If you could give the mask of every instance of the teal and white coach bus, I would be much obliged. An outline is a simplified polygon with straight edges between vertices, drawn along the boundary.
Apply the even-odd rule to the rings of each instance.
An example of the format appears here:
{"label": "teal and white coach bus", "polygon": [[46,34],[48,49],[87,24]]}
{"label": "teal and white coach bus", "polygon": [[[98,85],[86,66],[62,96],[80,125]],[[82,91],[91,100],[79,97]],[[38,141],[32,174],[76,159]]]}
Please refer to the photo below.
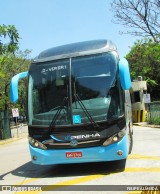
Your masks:
{"label": "teal and white coach bus", "polygon": [[132,148],[132,120],[130,96],[129,90],[131,83],[128,63],[125,58],[120,59],[115,45],[110,40],[93,40],[65,45],[52,48],[41,52],[32,62],[28,72],[23,72],[16,75],[11,79],[10,90],[11,102],[15,103],[18,99],[18,82],[21,78],[28,77],[28,122],[29,144],[30,152],[33,163],[43,165],[57,164],[80,163],[95,162],[116,161],[118,162],[125,161]]}

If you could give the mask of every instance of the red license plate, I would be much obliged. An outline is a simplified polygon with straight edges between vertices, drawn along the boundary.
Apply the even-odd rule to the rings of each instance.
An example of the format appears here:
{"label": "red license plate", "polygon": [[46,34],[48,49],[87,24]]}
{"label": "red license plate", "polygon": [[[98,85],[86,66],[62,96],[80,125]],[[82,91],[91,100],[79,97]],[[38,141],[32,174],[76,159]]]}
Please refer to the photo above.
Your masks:
{"label": "red license plate", "polygon": [[66,158],[81,158],[82,156],[82,152],[66,152]]}

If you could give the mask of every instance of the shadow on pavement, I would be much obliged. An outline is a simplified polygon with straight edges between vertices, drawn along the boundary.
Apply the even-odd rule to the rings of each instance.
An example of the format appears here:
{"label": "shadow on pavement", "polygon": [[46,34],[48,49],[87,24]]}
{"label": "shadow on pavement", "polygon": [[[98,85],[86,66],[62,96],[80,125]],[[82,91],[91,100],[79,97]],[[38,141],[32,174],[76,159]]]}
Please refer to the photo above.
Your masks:
{"label": "shadow on pavement", "polygon": [[14,170],[9,172],[2,175],[0,175],[0,180],[3,180],[5,176],[9,174],[10,173],[16,176],[27,178],[40,178],[59,177],[79,176],[93,175],[100,174],[104,175],[108,175],[112,173],[118,173],[124,171],[125,160],[121,160],[123,161],[111,162],[106,162],[92,163],[72,164],[51,165],[46,166],[36,165],[30,162],[27,163]]}

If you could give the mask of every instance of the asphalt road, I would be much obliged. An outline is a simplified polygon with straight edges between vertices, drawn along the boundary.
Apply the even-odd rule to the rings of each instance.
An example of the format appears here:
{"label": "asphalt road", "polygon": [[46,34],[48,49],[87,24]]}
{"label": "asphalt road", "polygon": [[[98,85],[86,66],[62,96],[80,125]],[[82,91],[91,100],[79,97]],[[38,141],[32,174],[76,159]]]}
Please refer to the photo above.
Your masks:
{"label": "asphalt road", "polygon": [[[20,139],[16,139],[12,142],[0,144],[0,185],[19,185],[19,188],[11,188],[13,192],[5,191],[5,193],[32,193],[24,190],[37,190],[33,193],[36,194],[42,193],[40,190],[42,185],[51,185],[49,186],[59,185],[58,189],[62,189],[71,190],[69,186],[74,185],[74,189],[77,191],[65,191],[65,193],[93,193],[115,193],[114,189],[115,190],[121,190],[121,185],[129,185],[134,187],[134,185],[160,185],[160,128],[152,128],[146,127],[134,126],[134,143],[132,152],[129,156],[126,163],[126,169],[122,172],[118,170],[115,165],[109,162],[107,163],[97,163],[79,164],[57,165],[41,166],[32,164],[30,160],[30,155],[28,147],[28,142],[26,135]],[[126,188],[129,190],[123,191],[117,191],[117,193],[143,193],[140,191],[130,191],[135,188]],[[60,193],[63,191],[56,191],[57,187],[56,187],[53,193]],[[31,187],[26,188],[26,185],[31,186]],[[51,188],[46,186],[46,190]],[[10,188],[3,187],[4,190]],[[47,194],[47,190],[42,192]],[[88,189],[92,191],[83,191]],[[18,191],[15,189],[19,189]],[[105,186],[110,185],[107,187]]]}

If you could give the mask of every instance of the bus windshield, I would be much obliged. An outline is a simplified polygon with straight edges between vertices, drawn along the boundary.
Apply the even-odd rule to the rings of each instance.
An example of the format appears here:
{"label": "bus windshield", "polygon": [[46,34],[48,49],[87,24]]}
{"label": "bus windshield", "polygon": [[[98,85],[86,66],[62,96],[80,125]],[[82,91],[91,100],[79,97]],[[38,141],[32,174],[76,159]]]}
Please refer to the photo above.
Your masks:
{"label": "bus windshield", "polygon": [[63,59],[40,63],[33,63],[30,68],[29,73],[28,103],[29,119],[29,125],[45,125],[49,126],[54,119],[54,126],[62,125],[85,124],[90,122],[87,113],[96,122],[119,118],[124,113],[122,100],[123,100],[122,92],[117,74],[117,57],[111,53],[105,53],[93,55],[76,57],[68,59]]}

